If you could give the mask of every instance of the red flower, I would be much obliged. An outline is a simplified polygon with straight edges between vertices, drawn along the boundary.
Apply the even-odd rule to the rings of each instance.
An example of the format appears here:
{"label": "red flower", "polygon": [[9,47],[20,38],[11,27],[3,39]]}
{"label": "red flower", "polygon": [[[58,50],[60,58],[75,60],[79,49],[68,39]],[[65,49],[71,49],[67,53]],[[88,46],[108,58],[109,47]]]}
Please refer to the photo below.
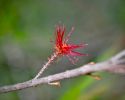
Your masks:
{"label": "red flower", "polygon": [[77,58],[76,60],[75,56],[87,56],[87,54],[83,54],[75,51],[73,50],[80,48],[85,47],[86,44],[68,44],[69,38],[73,32],[74,28],[72,26],[72,28],[68,35],[64,38],[65,31],[65,27],[63,26],[58,25],[56,28],[56,33],[55,48],[55,52],[59,55],[66,55],[73,64],[75,60],[76,62]]}
{"label": "red flower", "polygon": [[50,58],[48,58],[48,62],[46,62],[42,69],[40,71],[36,76],[34,79],[35,79],[39,78],[44,71],[57,57],[61,55],[63,56],[63,54],[64,56],[65,54],[74,65],[76,60],[78,60],[74,57],[79,56],[87,56],[87,54],[84,54],[74,51],[75,49],[85,47],[86,44],[76,44],[78,45],[74,44],[69,44],[68,41],[70,36],[73,32],[74,28],[72,28],[68,35],[64,38],[65,31],[65,27],[63,26],[58,25],[56,28],[56,34],[55,47],[55,51],[53,55],[52,54]]}

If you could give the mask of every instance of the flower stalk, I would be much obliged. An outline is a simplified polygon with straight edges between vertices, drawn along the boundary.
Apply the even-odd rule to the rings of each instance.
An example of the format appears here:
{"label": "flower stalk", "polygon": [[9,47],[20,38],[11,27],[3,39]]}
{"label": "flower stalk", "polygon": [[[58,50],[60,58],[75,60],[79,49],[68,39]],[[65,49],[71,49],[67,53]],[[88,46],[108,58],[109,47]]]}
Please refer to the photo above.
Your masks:
{"label": "flower stalk", "polygon": [[53,53],[55,54],[51,55],[50,59],[49,57],[48,60],[45,64],[44,66],[43,64],[43,66],[39,72],[35,77],[34,79],[38,79],[42,74],[47,67],[57,58],[58,54],[57,53]]}

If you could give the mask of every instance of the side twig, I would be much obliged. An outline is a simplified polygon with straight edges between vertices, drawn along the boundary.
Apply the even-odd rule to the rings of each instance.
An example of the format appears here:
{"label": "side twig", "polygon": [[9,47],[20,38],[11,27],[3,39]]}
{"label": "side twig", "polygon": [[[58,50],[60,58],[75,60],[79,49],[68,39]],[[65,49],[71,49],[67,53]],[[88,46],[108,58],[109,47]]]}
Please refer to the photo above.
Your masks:
{"label": "side twig", "polygon": [[0,87],[0,93],[10,92],[12,91],[19,90],[31,87],[37,86],[41,84],[45,84],[47,83],[56,81],[61,80],[68,78],[76,77],[77,76],[84,75],[90,73],[102,71],[110,72],[115,73],[125,74],[125,50],[123,51],[110,59],[106,61],[97,63],[95,64],[90,64],[84,65],[78,68],[71,70],[66,71],[61,73],[56,74],[41,78],[39,78],[35,80],[31,80],[21,83],[20,83],[13,85]]}

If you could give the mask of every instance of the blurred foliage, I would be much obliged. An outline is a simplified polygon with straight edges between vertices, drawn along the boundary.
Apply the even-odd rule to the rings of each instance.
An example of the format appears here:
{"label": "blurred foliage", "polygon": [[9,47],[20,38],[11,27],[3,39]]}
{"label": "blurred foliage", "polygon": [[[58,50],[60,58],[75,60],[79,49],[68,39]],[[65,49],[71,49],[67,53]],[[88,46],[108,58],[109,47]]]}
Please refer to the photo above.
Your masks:
{"label": "blurred foliage", "polygon": [[[52,53],[53,49],[53,43],[49,42],[54,39],[55,25],[59,22],[63,23],[67,27],[66,32],[70,31],[71,27],[74,26],[76,31],[72,34],[70,42],[77,43],[81,41],[89,44],[85,49],[80,51],[81,52],[88,53],[92,56],[88,57],[81,57],[77,64],[78,65],[72,65],[65,57],[52,65],[44,72],[43,76],[52,74],[75,68],[80,66],[91,61],[97,62],[106,60],[121,50],[125,48],[125,11],[125,1],[123,0],[67,0],[11,0],[0,0],[0,80],[0,86],[12,84],[25,81],[30,79],[34,77],[41,67],[42,64],[44,64],[48,57]],[[61,81],[62,87],[58,88],[46,85],[35,87],[28,89],[10,93],[0,94],[0,100],[71,100],[125,100],[124,92],[125,93],[124,87],[125,89],[125,76],[106,73],[94,73],[101,76],[103,80],[97,81],[90,77],[86,76],[82,76],[75,78]]]}
{"label": "blurred foliage", "polygon": [[68,90],[63,96],[61,99],[62,100],[77,100],[79,97],[81,93],[81,91],[85,90],[83,91],[85,91],[87,87],[91,84],[92,84],[92,79],[88,78],[87,77],[84,81],[83,77],[81,80],[77,80],[77,84],[74,84],[74,85],[69,88],[71,89],[68,89]]}

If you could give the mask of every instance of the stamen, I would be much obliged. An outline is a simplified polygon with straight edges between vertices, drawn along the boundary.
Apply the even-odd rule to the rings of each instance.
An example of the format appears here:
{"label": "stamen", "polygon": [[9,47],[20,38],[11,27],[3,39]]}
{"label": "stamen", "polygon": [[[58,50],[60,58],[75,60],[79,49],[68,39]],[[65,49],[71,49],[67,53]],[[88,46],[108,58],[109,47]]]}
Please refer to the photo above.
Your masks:
{"label": "stamen", "polygon": [[74,27],[72,27],[70,32],[68,34],[64,41],[66,43],[67,43],[70,37],[74,30]]}

